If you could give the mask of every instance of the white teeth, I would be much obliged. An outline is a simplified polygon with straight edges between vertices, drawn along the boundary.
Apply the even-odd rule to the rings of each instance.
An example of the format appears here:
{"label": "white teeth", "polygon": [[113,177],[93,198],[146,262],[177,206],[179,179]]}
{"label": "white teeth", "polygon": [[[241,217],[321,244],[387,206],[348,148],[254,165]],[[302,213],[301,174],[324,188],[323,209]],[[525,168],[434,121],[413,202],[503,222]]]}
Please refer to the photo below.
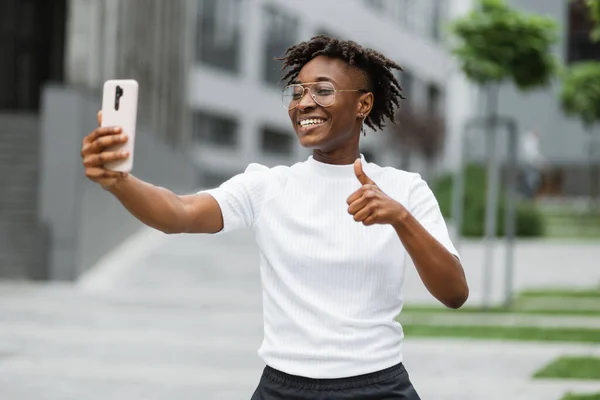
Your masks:
{"label": "white teeth", "polygon": [[300,125],[303,127],[311,125],[324,123],[326,121],[323,119],[308,119],[300,121]]}

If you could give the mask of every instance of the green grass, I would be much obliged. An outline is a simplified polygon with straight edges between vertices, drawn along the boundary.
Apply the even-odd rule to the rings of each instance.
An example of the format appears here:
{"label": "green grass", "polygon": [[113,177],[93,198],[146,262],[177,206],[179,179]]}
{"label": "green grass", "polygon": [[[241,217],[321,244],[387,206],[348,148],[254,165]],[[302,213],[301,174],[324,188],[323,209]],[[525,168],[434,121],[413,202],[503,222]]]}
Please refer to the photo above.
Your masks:
{"label": "green grass", "polygon": [[533,290],[529,290],[521,292],[518,297],[520,298],[541,297],[550,297],[573,298],[596,298],[600,299],[600,288],[596,289],[577,290],[561,289],[555,289]]}
{"label": "green grass", "polygon": [[557,328],[535,327],[503,326],[482,326],[462,325],[458,326],[436,325],[412,324],[403,324],[404,331],[407,337],[446,337],[503,340],[534,341],[573,342],[600,343],[600,329],[582,328]]}
{"label": "green grass", "polygon": [[[521,293],[516,297],[512,308],[494,307],[484,311],[480,308],[469,306],[456,310],[451,310],[441,306],[430,306],[408,305],[403,308],[402,315],[413,316],[430,313],[455,313],[459,315],[465,313],[483,316],[487,314],[504,315],[552,315],[600,317],[600,291],[593,288],[584,290],[551,289],[539,290],[531,290]],[[407,336],[424,337],[446,337],[503,340],[571,342],[600,343],[600,328],[556,327],[515,326],[489,325],[433,325],[417,322],[411,323],[410,319],[402,325]],[[597,301],[598,307],[594,307]]]}
{"label": "green grass", "polygon": [[526,308],[519,308],[509,309],[501,307],[493,307],[485,311],[477,307],[463,307],[457,310],[450,309],[440,306],[429,306],[409,305],[403,307],[402,314],[415,313],[480,313],[484,315],[488,313],[508,315],[513,314],[559,315],[577,316],[600,316],[600,306],[598,310],[591,309],[542,309],[534,308],[530,309]]}
{"label": "green grass", "polygon": [[600,238],[600,214],[586,210],[579,210],[567,207],[543,206],[538,206],[538,211],[542,214],[545,224],[545,236],[552,238],[594,239]]}
{"label": "green grass", "polygon": [[600,358],[594,357],[582,357],[564,356],[558,358],[550,363],[534,374],[534,378],[548,378],[571,379],[583,379],[600,380]]}
{"label": "green grass", "polygon": [[478,307],[466,306],[458,310],[451,310],[442,306],[418,305],[406,305],[403,309],[402,313],[431,313],[435,312],[470,313],[520,314],[563,315],[600,316],[600,287],[594,288],[573,290],[560,288],[527,290],[522,292],[515,296],[512,307],[508,308],[500,306],[492,307],[485,311]]}
{"label": "green grass", "polygon": [[600,400],[600,393],[592,394],[573,394],[569,393],[564,396],[561,400]]}

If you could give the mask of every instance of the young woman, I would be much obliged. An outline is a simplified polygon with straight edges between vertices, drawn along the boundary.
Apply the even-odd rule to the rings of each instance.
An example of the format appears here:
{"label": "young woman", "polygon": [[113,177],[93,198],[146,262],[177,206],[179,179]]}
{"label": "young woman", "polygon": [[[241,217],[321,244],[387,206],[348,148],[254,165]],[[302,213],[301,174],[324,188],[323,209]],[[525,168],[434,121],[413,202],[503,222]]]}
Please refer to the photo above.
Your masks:
{"label": "young woman", "polygon": [[419,175],[367,162],[358,151],[363,124],[380,130],[387,120],[393,120],[394,110],[402,97],[401,88],[391,70],[402,68],[381,54],[352,42],[318,36],[290,48],[281,58],[290,84],[283,90],[282,98],[300,143],[314,151],[311,157],[290,167],[281,166],[272,168],[254,164],[217,188],[192,195],[180,196],[131,176],[103,169],[103,164],[129,155],[106,151],[107,147],[128,140],[119,127],[97,129],[84,139],[82,154],[87,176],[113,194],[136,217],[146,224],[167,233],[220,233],[242,228],[253,229],[261,254],[260,268],[263,287],[264,340],[258,353],[267,364],[252,400],[387,399],[419,399],[402,364],[403,330],[396,320],[403,303],[402,287],[406,262],[411,258],[424,284],[434,297],[449,308],[459,308],[468,298],[468,288],[463,270],[433,193]]}

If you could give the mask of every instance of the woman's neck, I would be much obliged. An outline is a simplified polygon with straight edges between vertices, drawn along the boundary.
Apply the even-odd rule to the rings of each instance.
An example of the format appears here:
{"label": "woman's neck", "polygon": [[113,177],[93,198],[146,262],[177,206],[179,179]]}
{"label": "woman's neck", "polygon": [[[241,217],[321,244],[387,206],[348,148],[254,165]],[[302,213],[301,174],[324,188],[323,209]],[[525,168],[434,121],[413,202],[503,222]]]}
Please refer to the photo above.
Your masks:
{"label": "woman's neck", "polygon": [[313,152],[313,160],[323,163],[337,165],[344,165],[353,164],[356,159],[360,157],[360,153],[358,148],[354,148],[350,149],[341,149],[329,152],[326,152],[316,149]]}

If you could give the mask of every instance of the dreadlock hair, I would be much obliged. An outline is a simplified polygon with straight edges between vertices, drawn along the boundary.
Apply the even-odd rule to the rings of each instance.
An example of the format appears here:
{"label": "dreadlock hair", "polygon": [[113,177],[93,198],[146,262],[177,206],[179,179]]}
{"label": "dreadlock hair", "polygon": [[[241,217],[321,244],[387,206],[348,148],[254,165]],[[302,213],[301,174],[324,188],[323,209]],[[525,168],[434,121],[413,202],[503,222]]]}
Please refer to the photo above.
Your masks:
{"label": "dreadlock hair", "polygon": [[318,35],[307,41],[302,42],[287,49],[284,54],[276,59],[283,62],[282,71],[291,68],[281,80],[290,83],[294,81],[303,67],[311,60],[321,55],[346,61],[349,65],[357,68],[365,74],[368,81],[368,90],[374,94],[374,103],[371,111],[364,122],[374,130],[381,130],[385,125],[385,118],[395,124],[394,108],[400,106],[400,100],[405,98],[402,93],[402,88],[391,69],[403,71],[399,65],[373,49],[364,48],[353,41],[336,39],[325,35]]}

